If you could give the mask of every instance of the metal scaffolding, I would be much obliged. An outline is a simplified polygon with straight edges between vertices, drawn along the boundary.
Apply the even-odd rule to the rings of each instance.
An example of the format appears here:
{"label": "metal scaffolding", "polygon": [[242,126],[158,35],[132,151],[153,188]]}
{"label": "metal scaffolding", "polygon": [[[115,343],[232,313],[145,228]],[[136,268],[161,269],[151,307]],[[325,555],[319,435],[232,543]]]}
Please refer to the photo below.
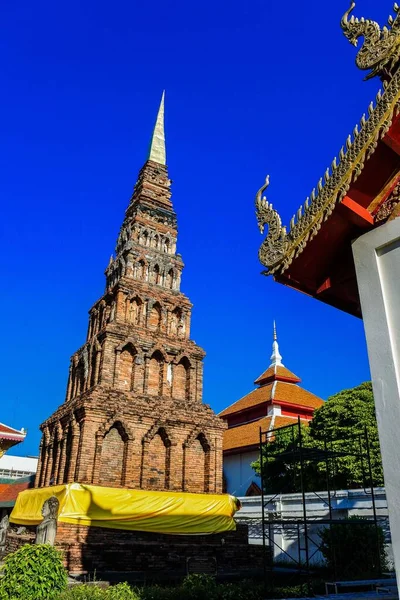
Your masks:
{"label": "metal scaffolding", "polygon": [[[351,450],[338,449],[339,444],[343,447],[343,440],[325,437],[319,441],[318,447],[307,447],[304,442],[300,417],[294,424],[267,431],[260,430],[260,463],[262,514],[262,540],[264,551],[264,575],[267,588],[273,586],[274,569],[270,562],[268,549],[276,547],[293,563],[296,574],[302,573],[306,577],[309,593],[311,593],[311,561],[322,546],[310,537],[310,526],[317,524],[332,531],[332,526],[353,526],[358,522],[353,519],[345,518],[341,519],[333,518],[332,503],[337,490],[336,485],[338,474],[338,459],[345,457],[352,457],[359,461],[365,492],[371,497],[373,518],[365,520],[365,524],[374,527],[376,544],[376,576],[381,576],[382,568],[379,541],[379,519],[377,513],[374,491],[370,444],[366,427],[360,434],[347,436],[346,440]],[[282,494],[288,493],[288,486],[290,491],[300,493],[302,509],[298,518],[283,519],[281,514],[272,514],[267,507]],[[298,554],[297,560],[275,541],[275,528],[292,527],[297,532]],[[306,479],[306,469],[318,463],[323,463],[326,473],[324,498],[321,491],[315,491]],[[312,516],[307,512],[306,494],[312,492],[327,505],[326,516],[322,518]],[[280,490],[276,490],[277,482],[274,478],[275,487],[273,494],[269,493],[269,478],[272,467],[276,466],[278,460],[287,466]],[[288,436],[285,451],[279,451],[279,444],[270,444],[283,435]],[[333,571],[330,575],[336,579],[338,575],[336,567],[336,552],[334,552]],[[310,542],[317,548],[310,553]]]}

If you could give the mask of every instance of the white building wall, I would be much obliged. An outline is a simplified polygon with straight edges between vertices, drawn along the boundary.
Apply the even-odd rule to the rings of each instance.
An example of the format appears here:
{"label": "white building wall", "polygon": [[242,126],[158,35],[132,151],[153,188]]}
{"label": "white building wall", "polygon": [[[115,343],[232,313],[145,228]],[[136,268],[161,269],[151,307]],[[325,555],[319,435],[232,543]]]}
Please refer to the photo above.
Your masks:
{"label": "white building wall", "polygon": [[38,459],[34,457],[22,457],[5,454],[0,458],[0,477],[9,478],[19,478],[28,476],[35,473],[37,469]]}
{"label": "white building wall", "polygon": [[259,456],[259,450],[254,451],[231,455],[224,456],[224,472],[227,488],[227,492],[236,496],[244,496],[251,483],[253,482],[260,486],[262,485],[260,479],[252,468],[251,463],[257,460]]}
{"label": "white building wall", "polygon": [[[299,533],[296,525],[287,523],[281,524],[274,523],[270,528],[270,532],[275,560],[305,560],[305,550],[299,550],[298,536],[300,531],[300,548],[304,548],[304,528],[300,526]],[[363,490],[344,490],[334,492],[331,499],[332,519],[342,519],[354,516],[372,518],[373,512],[371,493]],[[270,516],[282,521],[301,520],[303,516],[302,494],[288,494],[265,497],[266,520]],[[247,524],[249,528],[249,543],[254,544],[262,544],[262,529],[261,524],[262,508],[260,495],[253,497],[239,497],[242,507],[235,515],[235,520],[239,523]],[[306,501],[307,519],[324,519],[329,518],[328,492],[321,492],[317,494],[311,493],[306,493]],[[379,521],[385,532],[389,562],[393,561],[390,533],[388,525],[388,510],[385,490],[377,487],[374,491],[377,514]],[[310,561],[314,564],[319,564],[323,562],[323,558],[318,550],[319,538],[318,531],[325,526],[317,522],[310,526],[308,531],[309,543],[309,556],[314,555]]]}
{"label": "white building wall", "polygon": [[397,580],[400,585],[400,482],[399,473],[400,455],[399,434],[400,412],[400,219],[399,217],[359,237],[352,246],[368,350],[375,404],[385,482],[388,500],[389,514],[393,543]]}

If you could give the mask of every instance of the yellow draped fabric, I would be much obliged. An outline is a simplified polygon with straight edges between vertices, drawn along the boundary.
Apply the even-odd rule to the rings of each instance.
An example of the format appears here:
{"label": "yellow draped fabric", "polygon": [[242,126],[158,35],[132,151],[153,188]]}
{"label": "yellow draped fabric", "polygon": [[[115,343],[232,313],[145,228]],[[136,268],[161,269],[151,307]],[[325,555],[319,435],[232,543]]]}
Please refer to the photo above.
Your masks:
{"label": "yellow draped fabric", "polygon": [[157,492],[138,490],[111,488],[74,483],[43,488],[27,490],[20,493],[10,517],[11,522],[21,525],[37,525],[43,521],[41,510],[44,502],[52,496],[56,496],[60,503],[58,515],[59,522],[117,529],[143,531],[168,534],[210,534],[228,531],[236,528],[233,516],[240,506],[237,499],[227,494],[217,495],[170,492]]}

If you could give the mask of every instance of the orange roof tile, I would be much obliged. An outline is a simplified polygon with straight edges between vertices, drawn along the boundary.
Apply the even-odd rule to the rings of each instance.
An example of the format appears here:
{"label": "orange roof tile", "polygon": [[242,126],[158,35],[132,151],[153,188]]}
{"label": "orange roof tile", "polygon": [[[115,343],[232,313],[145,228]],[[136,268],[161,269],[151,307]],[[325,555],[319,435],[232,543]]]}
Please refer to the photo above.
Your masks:
{"label": "orange roof tile", "polygon": [[254,390],[240,399],[220,413],[219,414],[220,417],[226,416],[260,404],[271,400],[271,394],[274,383],[271,384],[263,386]]}
{"label": "orange roof tile", "polygon": [[297,383],[302,380],[288,369],[282,365],[271,365],[266,371],[255,380],[254,384],[260,384],[265,381],[270,380],[278,380],[281,378],[285,380],[289,380]]}
{"label": "orange roof tile", "polygon": [[274,393],[274,402],[279,404],[279,401],[297,405],[299,406],[317,409],[324,404],[323,400],[300,386],[288,383],[277,381]]}
{"label": "orange roof tile", "polygon": [[[258,446],[260,442],[260,426],[264,432],[271,428],[272,415],[252,422],[228,429],[224,432],[223,445],[223,449],[224,451],[255,446]],[[273,422],[272,426],[274,429],[297,423],[297,417],[286,417],[276,416]]]}
{"label": "orange roof tile", "polygon": [[0,506],[8,505],[9,506],[16,501],[17,497],[19,493],[34,486],[34,476],[30,476],[20,480],[16,479],[14,482],[5,484],[0,484]]}
{"label": "orange roof tile", "polygon": [[248,394],[220,413],[219,416],[223,417],[248,409],[263,403],[273,402],[277,404],[280,402],[285,402],[299,406],[315,409],[323,405],[324,401],[298,385],[281,381],[276,382],[259,387]]}

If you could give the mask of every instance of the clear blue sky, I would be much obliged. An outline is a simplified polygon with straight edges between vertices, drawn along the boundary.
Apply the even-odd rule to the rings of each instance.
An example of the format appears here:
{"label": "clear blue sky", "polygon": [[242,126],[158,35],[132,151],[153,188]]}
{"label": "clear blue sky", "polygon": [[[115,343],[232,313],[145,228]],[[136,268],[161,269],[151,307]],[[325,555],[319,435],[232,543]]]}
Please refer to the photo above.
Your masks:
{"label": "clear blue sky", "polygon": [[[27,441],[13,451],[20,454],[36,454],[40,437],[38,425],[63,402],[70,356],[85,340],[88,309],[103,292],[105,270],[138,172],[144,161],[162,89],[166,89],[167,156],[179,226],[179,249],[186,264],[182,287],[194,304],[191,336],[206,349],[204,398],[217,412],[252,389],[252,382],[269,363],[272,323],[276,318],[283,362],[301,377],[306,388],[323,397],[370,378],[362,322],[261,276],[257,253],[261,240],[254,214],[254,195],[268,172],[271,176],[269,198],[288,221],[324,172],[377,91],[379,81],[362,82],[363,74],[354,67],[355,50],[341,34],[339,22],[348,0],[329,2],[205,1],[199,4],[180,0],[173,2],[89,1],[64,3],[22,0],[3,4],[0,45],[2,59],[0,189],[3,211],[1,222],[2,323],[1,346],[1,422],[28,429]],[[359,1],[356,15],[385,21],[392,2]]]}

